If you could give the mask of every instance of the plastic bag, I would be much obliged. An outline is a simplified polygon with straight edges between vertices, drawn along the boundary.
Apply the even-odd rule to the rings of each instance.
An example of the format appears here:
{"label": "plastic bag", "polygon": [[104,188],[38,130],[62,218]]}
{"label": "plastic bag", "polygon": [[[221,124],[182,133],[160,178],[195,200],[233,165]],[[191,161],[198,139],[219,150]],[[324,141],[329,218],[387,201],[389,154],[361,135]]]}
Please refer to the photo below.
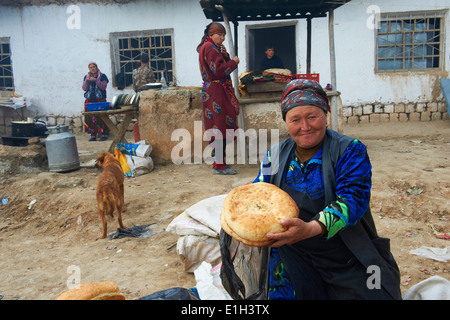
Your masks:
{"label": "plastic bag", "polygon": [[132,159],[130,155],[124,154],[116,147],[114,150],[114,157],[118,159],[120,163],[125,176],[129,177],[133,177],[134,175],[134,165],[132,161]]}
{"label": "plastic bag", "polygon": [[195,278],[197,283],[196,286],[199,296],[201,300],[230,300],[231,298],[222,286],[221,281],[219,275],[215,272],[210,263],[204,262],[194,271]]}
{"label": "plastic bag", "polygon": [[196,294],[192,291],[188,289],[180,287],[175,287],[164,290],[158,291],[152,294],[140,298],[137,300],[200,300]]}
{"label": "plastic bag", "polygon": [[437,261],[446,262],[450,259],[450,252],[449,247],[443,248],[436,248],[423,246],[423,247],[411,250],[410,253],[413,254],[418,255],[422,257],[432,259]]}
{"label": "plastic bag", "polygon": [[135,144],[127,143],[118,143],[116,146],[122,153],[134,156],[142,157],[144,158],[149,156],[152,151],[152,147],[149,145],[144,142],[146,141],[142,141]]}
{"label": "plastic bag", "polygon": [[136,176],[142,175],[151,172],[154,168],[154,164],[152,158],[147,156],[148,157],[131,156],[134,165],[135,175]]}
{"label": "plastic bag", "polygon": [[145,238],[147,238],[160,232],[156,231],[147,228],[152,225],[154,224],[147,224],[149,225],[145,225],[139,226],[133,225],[133,227],[123,229],[119,228],[117,228],[116,232],[110,234],[109,237],[111,239],[118,239],[126,237]]}
{"label": "plastic bag", "polygon": [[25,97],[12,97],[11,100],[14,104],[15,109],[16,108],[20,108],[26,106],[31,106],[31,104],[29,102],[27,105],[27,101]]}
{"label": "plastic bag", "polygon": [[222,259],[221,274],[220,274],[223,286],[233,299],[238,300],[268,300],[268,294],[269,260],[269,247],[251,247],[239,242],[221,230],[220,237],[220,247]]}
{"label": "plastic bag", "polygon": [[151,172],[154,168],[153,159],[148,155],[152,152],[152,147],[147,144],[145,140],[141,140],[136,144],[118,143],[115,145],[114,154],[116,158],[120,161],[125,176],[130,177],[134,177]]}

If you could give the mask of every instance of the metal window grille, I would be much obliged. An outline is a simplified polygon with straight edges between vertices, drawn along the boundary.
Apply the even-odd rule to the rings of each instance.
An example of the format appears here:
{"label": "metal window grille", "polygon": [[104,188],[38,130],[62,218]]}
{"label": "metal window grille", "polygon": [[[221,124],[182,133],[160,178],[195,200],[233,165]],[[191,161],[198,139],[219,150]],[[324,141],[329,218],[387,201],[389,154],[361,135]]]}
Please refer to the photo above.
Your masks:
{"label": "metal window grille", "polygon": [[397,14],[387,14],[381,17],[376,39],[377,50],[376,51],[376,70],[384,72],[387,71],[396,71],[434,69],[441,69],[443,57],[442,50],[442,42],[444,38],[443,25],[444,18],[442,12],[423,12],[421,13]]}
{"label": "metal window grille", "polygon": [[173,29],[162,29],[156,30],[132,32],[123,32],[111,34],[111,43],[113,44],[114,64],[114,68],[117,74],[122,72],[125,76],[125,80],[128,85],[132,84],[133,80],[133,70],[139,67],[140,58],[141,54],[147,54],[150,59],[149,65],[155,74],[157,80],[161,79],[161,74],[163,71],[166,81],[174,82],[173,57]]}
{"label": "metal window grille", "polygon": [[9,38],[0,38],[0,90],[14,90],[14,84],[12,68],[11,56],[11,52],[10,47]]}

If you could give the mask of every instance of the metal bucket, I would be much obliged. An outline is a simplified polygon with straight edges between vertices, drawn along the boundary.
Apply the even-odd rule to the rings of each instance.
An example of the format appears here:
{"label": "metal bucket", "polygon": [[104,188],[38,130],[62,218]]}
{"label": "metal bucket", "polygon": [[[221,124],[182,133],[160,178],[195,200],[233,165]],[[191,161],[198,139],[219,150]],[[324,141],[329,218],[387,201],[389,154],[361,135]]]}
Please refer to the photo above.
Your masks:
{"label": "metal bucket", "polygon": [[69,125],[63,125],[61,126],[47,127],[49,134],[45,141],[46,150],[47,154],[49,171],[54,172],[64,172],[80,169],[80,164],[75,136],[69,132]]}

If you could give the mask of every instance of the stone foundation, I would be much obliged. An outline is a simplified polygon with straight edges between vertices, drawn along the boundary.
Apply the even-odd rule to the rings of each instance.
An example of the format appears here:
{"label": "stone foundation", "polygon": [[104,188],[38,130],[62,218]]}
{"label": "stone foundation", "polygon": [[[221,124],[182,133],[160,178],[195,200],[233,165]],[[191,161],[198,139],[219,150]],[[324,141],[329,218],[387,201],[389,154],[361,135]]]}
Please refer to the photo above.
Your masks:
{"label": "stone foundation", "polygon": [[445,101],[440,101],[436,102],[416,102],[393,104],[376,104],[378,103],[354,106],[344,106],[342,112],[344,123],[352,124],[357,123],[380,122],[395,122],[418,121],[423,121],[442,120],[449,119],[449,114],[447,113]]}

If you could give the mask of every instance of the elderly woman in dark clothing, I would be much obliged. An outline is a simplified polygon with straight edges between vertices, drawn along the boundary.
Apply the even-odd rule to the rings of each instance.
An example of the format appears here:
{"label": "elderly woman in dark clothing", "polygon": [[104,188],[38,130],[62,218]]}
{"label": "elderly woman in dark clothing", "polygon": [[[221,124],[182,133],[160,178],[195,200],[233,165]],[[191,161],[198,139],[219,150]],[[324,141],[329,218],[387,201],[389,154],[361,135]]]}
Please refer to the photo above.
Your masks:
{"label": "elderly woman in dark clothing", "polygon": [[281,221],[287,230],[281,233],[266,235],[275,241],[271,248],[270,259],[269,299],[401,299],[398,267],[390,251],[389,239],[378,237],[369,207],[372,169],[365,145],[358,140],[341,134],[327,128],[327,114],[329,106],[326,94],[317,82],[310,80],[293,80],[286,86],[281,103],[281,113],[290,137],[270,149],[262,163],[259,174],[254,182],[267,182],[275,184],[288,193],[298,205],[300,212],[298,218]]}
{"label": "elderly woman in dark clothing", "polygon": [[[85,92],[84,94],[85,100],[85,111],[87,103],[104,102],[106,101],[106,91],[107,85],[109,81],[106,75],[100,72],[96,63],[91,61],[88,65],[89,70],[88,74],[84,77],[83,81],[82,88]],[[109,129],[100,118],[95,117],[91,116],[85,116],[85,131],[91,134],[89,141],[95,141],[97,136],[100,136],[100,140],[103,141],[107,139],[109,133]]]}

